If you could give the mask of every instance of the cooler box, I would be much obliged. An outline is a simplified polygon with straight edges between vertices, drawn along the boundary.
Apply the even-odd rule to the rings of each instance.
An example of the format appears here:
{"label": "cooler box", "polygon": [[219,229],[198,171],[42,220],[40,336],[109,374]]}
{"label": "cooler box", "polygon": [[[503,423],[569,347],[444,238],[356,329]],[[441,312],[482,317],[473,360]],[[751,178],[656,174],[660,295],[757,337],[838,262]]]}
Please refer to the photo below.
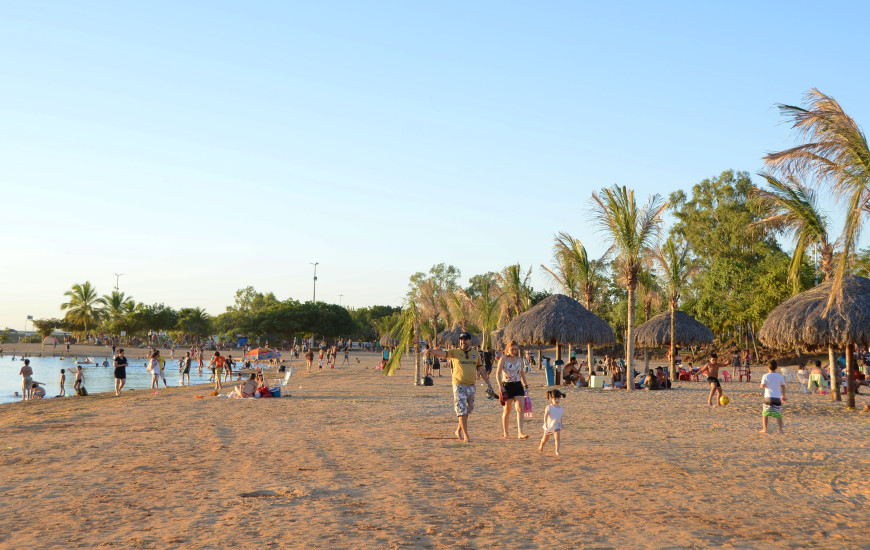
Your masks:
{"label": "cooler box", "polygon": [[589,378],[589,388],[604,388],[604,381],[605,377],[601,376],[594,375]]}
{"label": "cooler box", "polygon": [[551,365],[547,364],[545,368],[547,382],[547,386],[555,386],[555,373],[553,368]]}

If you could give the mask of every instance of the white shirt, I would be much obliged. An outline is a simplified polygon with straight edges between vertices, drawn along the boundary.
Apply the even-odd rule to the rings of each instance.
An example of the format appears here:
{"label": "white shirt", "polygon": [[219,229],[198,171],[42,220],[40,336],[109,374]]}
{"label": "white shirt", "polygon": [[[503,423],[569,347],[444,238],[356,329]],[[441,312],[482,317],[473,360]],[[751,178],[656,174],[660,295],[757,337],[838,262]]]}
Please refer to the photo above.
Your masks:
{"label": "white shirt", "polygon": [[785,380],[783,376],[777,372],[768,372],[761,378],[761,383],[764,388],[764,398],[782,398],[782,387],[785,386]]}

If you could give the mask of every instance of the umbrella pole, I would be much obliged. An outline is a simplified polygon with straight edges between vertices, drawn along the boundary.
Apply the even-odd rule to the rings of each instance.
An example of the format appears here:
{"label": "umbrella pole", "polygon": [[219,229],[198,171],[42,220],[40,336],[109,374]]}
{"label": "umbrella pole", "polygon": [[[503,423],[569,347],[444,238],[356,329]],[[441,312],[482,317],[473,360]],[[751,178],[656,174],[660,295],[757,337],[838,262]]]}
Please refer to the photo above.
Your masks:
{"label": "umbrella pole", "polygon": [[855,344],[847,344],[846,349],[846,362],[847,400],[847,408],[851,409],[855,409],[855,380],[854,376],[855,364]]}
{"label": "umbrella pole", "polygon": [[829,371],[831,383],[831,397],[832,401],[842,401],[839,380],[839,373],[836,367],[835,355],[833,347],[829,345],[828,349],[829,365]]}

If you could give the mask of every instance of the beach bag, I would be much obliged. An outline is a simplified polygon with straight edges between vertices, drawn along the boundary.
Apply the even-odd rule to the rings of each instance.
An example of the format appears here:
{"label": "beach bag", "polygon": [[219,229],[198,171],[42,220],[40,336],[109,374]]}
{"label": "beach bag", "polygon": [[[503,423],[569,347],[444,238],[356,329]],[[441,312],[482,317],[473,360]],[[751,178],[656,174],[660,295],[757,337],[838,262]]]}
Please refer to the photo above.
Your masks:
{"label": "beach bag", "polygon": [[433,386],[434,382],[432,378],[433,377],[427,376],[423,378],[423,385],[426,386]]}
{"label": "beach bag", "polygon": [[87,396],[88,394],[87,390],[86,389],[83,385],[80,385],[76,390],[76,394],[79,396]]}
{"label": "beach bag", "polygon": [[526,395],[524,401],[524,415],[526,418],[530,418],[533,416],[532,409],[532,401],[530,396]]}
{"label": "beach bag", "polygon": [[439,358],[438,357],[434,357],[433,364],[433,370],[440,370],[441,367]]}
{"label": "beach bag", "polygon": [[258,388],[257,393],[262,397],[272,397],[271,393],[269,389],[265,387],[260,387],[262,388]]}

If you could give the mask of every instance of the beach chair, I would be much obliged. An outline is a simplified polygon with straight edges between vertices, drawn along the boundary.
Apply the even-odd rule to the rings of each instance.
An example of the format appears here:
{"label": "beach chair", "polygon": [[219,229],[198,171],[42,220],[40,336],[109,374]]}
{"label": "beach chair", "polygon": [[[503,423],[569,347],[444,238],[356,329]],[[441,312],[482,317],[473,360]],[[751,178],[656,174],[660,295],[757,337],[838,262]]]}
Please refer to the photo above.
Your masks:
{"label": "beach chair", "polygon": [[744,368],[739,366],[736,371],[740,381],[742,382],[745,375],[747,382],[751,382],[751,371],[749,367]]}
{"label": "beach chair", "polygon": [[822,374],[810,374],[809,379],[807,385],[807,389],[814,394],[817,387],[820,391],[828,387],[828,382],[824,378]]}
{"label": "beach chair", "polygon": [[787,368],[783,368],[782,370],[781,368],[781,373],[784,378],[787,382],[793,382],[794,380],[794,375],[789,371],[791,370]]}
{"label": "beach chair", "polygon": [[723,382],[731,382],[732,378],[730,374],[726,371],[723,370],[721,374]]}

